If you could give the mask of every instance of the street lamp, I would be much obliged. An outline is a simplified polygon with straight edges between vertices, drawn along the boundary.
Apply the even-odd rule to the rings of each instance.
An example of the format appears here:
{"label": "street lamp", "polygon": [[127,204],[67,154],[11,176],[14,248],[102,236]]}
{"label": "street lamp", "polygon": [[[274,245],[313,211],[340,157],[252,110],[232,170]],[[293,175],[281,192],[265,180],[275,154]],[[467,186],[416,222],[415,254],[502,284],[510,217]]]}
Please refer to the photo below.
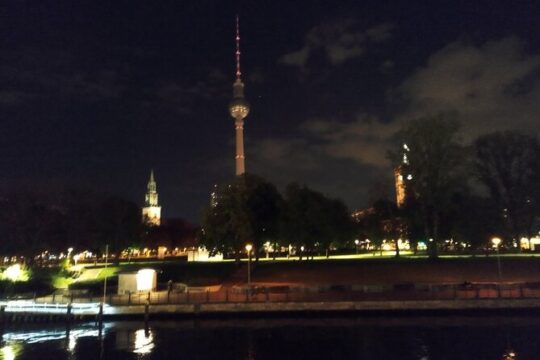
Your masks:
{"label": "street lamp", "polygon": [[107,270],[108,254],[108,250],[109,248],[107,243],[106,245],[105,254],[105,258],[104,275],[105,273],[104,280],[104,285],[103,292],[102,307],[106,300],[107,288]]}
{"label": "street lamp", "polygon": [[499,246],[501,242],[501,239],[497,237],[495,237],[491,239],[493,245],[495,246],[497,254],[497,258],[498,272],[499,282],[501,281],[502,275],[500,259]]}
{"label": "street lamp", "polygon": [[248,244],[250,243],[246,244],[245,248],[247,252],[248,258],[247,277],[248,288],[250,288],[251,284],[250,265],[251,260],[251,256],[252,244]]}
{"label": "street lamp", "polygon": [[73,251],[73,247],[71,247],[66,250],[68,250],[67,255],[66,257],[68,266],[70,265],[70,262],[71,254]]}
{"label": "street lamp", "polygon": [[357,239],[355,239],[354,244],[355,242],[356,254],[358,254],[358,250],[359,240]]}

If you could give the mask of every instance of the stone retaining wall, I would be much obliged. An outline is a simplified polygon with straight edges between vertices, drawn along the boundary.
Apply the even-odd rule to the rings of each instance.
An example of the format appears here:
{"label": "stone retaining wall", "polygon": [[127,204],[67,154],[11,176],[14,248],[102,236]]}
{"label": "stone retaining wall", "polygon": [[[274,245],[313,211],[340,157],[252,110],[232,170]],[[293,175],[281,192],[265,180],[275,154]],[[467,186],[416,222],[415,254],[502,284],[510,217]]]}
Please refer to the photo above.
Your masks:
{"label": "stone retaining wall", "polygon": [[[312,313],[337,312],[399,312],[446,311],[464,311],[477,310],[481,311],[524,310],[540,310],[540,299],[476,299],[472,300],[437,300],[415,301],[376,301],[310,302],[286,302],[278,303],[274,302],[218,303],[163,305],[149,305],[149,314],[170,315],[176,314],[181,315],[193,315],[246,314],[297,313],[308,312]],[[143,316],[145,312],[145,306],[118,306],[108,308],[105,315],[110,317],[119,316]]]}

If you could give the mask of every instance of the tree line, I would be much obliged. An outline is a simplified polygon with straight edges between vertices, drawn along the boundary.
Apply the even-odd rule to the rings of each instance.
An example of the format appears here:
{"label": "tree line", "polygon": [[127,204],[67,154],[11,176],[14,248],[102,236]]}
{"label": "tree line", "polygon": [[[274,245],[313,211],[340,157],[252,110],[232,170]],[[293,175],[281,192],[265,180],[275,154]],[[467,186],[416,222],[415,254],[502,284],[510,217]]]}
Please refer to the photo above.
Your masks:
{"label": "tree line", "polygon": [[200,238],[203,245],[214,251],[234,254],[239,257],[247,243],[251,243],[258,257],[266,242],[276,249],[291,245],[301,254],[327,254],[330,248],[354,247],[354,239],[369,239],[372,245],[380,248],[384,239],[395,242],[407,239],[414,251],[420,242],[426,243],[430,256],[434,257],[451,242],[453,249],[486,249],[493,236],[501,237],[506,247],[518,247],[521,238],[532,239],[540,230],[540,143],[536,135],[510,131],[496,132],[478,137],[468,145],[464,145],[460,138],[461,131],[459,122],[447,113],[415,119],[405,123],[393,138],[394,147],[388,150],[388,157],[404,180],[405,202],[399,206],[387,196],[376,199],[354,222],[343,201],[329,198],[305,186],[294,184],[288,186],[282,196],[270,182],[254,175],[244,175],[218,187],[216,201],[205,209],[202,216]]}
{"label": "tree line", "polygon": [[[392,196],[379,196],[354,222],[349,210],[341,200],[330,198],[304,185],[290,184],[282,194],[271,183],[256,175],[246,174],[218,187],[214,203],[203,210],[199,241],[209,249],[239,257],[247,243],[253,244],[255,256],[259,256],[267,243],[276,250],[291,245],[300,256],[323,255],[336,248],[354,248],[354,239],[369,240],[379,249],[384,241],[408,240],[413,250],[420,241],[426,243],[431,256],[436,257],[439,250],[446,248],[448,240],[471,249],[487,248],[492,237],[501,237],[505,247],[518,247],[521,238],[530,239],[538,235],[540,228],[540,143],[537,135],[510,131],[496,132],[478,137],[465,146],[460,137],[461,131],[459,122],[451,116],[443,114],[415,119],[408,122],[395,134],[387,156],[404,179],[405,202],[399,207]],[[113,195],[89,191],[67,189],[48,191],[18,189],[0,194],[0,251],[2,255],[21,255],[34,256],[45,250],[59,252],[71,247],[97,252],[109,244],[111,252],[119,252],[127,247],[139,245],[152,233],[141,224],[140,208],[136,204]]]}
{"label": "tree line", "polygon": [[292,245],[299,256],[311,257],[315,253],[327,253],[332,245],[345,243],[354,238],[354,225],[348,209],[341,200],[328,198],[322,194],[307,187],[293,183],[287,186],[283,197],[278,191],[275,186],[262,178],[251,174],[245,174],[235,178],[231,183],[223,184],[216,189],[215,201],[203,211],[200,237],[201,243],[209,249],[233,256],[238,259],[248,243],[252,244],[256,260],[266,244],[277,250],[272,252],[274,258],[280,248]]}
{"label": "tree line", "polygon": [[6,192],[0,196],[0,250],[2,255],[19,255],[31,258],[46,250],[52,253],[66,252],[70,246],[78,250],[88,250],[95,253],[102,252],[107,244],[112,252],[118,252],[127,247],[140,243],[143,231],[139,206],[119,197],[91,191],[69,189],[50,191],[33,189]]}
{"label": "tree line", "polygon": [[455,117],[447,114],[440,115],[423,117],[407,122],[394,138],[395,147],[389,151],[389,157],[405,178],[405,204],[395,213],[404,220],[407,230],[405,234],[414,243],[421,239],[426,241],[430,255],[436,258],[438,250],[444,247],[444,241],[451,239],[465,243],[472,248],[486,248],[492,237],[501,237],[505,247],[519,247],[521,238],[531,239],[540,230],[540,143],[536,134],[521,133],[517,131],[499,131],[480,136],[467,145],[463,145],[459,135],[464,133]]}

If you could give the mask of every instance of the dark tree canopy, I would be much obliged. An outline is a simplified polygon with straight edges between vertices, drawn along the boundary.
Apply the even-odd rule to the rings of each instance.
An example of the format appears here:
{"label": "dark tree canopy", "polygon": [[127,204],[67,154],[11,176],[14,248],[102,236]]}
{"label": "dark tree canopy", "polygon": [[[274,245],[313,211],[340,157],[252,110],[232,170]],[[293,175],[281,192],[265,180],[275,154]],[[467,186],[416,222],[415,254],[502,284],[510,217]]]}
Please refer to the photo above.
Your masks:
{"label": "dark tree canopy", "polygon": [[232,251],[238,256],[248,242],[254,245],[256,257],[261,252],[264,243],[270,242],[277,251],[281,246],[291,245],[313,252],[317,249],[329,249],[331,245],[348,242],[354,234],[350,213],[342,201],[328,198],[317,192],[294,184],[287,186],[285,199],[282,199],[275,186],[254,175],[245,175],[235,179],[234,183],[222,185],[217,191],[217,202],[203,211],[201,241],[207,248],[227,253]]}
{"label": "dark tree canopy", "polygon": [[358,219],[358,229],[360,237],[365,239],[369,239],[372,244],[382,250],[382,246],[383,240],[393,241],[396,249],[396,256],[399,256],[398,240],[401,238],[403,241],[407,236],[407,224],[401,216],[403,210],[398,208],[394,202],[387,199],[382,198],[373,202],[372,206]]}
{"label": "dark tree canopy", "polygon": [[487,198],[472,194],[468,194],[456,200],[455,209],[452,215],[452,227],[450,235],[461,242],[466,242],[473,250],[484,249],[490,245],[490,240],[495,236],[500,234],[503,229],[502,224],[502,217],[495,206],[491,198]]}
{"label": "dark tree canopy", "polygon": [[[466,162],[465,152],[458,140],[459,123],[452,116],[441,114],[440,115],[424,117],[413,120],[406,124],[395,136],[394,140],[396,148],[389,152],[389,157],[396,167],[401,166],[404,172],[411,175],[412,179],[407,184],[412,194],[418,202],[421,211],[425,237],[429,239],[428,244],[431,256],[437,256],[437,247],[440,241],[442,215],[450,205],[453,193],[458,190],[464,181],[464,166]],[[406,154],[406,161],[404,161],[403,150],[405,143],[409,150]]]}
{"label": "dark tree canopy", "polygon": [[506,221],[508,235],[518,241],[521,236],[529,238],[535,233],[535,221],[540,209],[540,142],[536,136],[508,131],[485,135],[475,140],[474,147],[476,156],[475,167],[479,179],[487,188],[501,217]]}
{"label": "dark tree canopy", "polygon": [[62,190],[53,192],[28,190],[4,194],[1,199],[0,222],[0,230],[3,240],[0,246],[3,253],[10,254],[20,254],[33,256],[45,250],[58,252],[63,251],[70,247],[80,250],[87,249],[94,251],[104,248],[107,243],[111,250],[117,252],[128,246],[139,243],[141,234],[140,211],[137,205],[133,203],[120,198],[99,193],[76,190]]}
{"label": "dark tree canopy", "polygon": [[354,235],[354,229],[350,213],[345,205],[339,200],[326,198],[325,196],[304,186],[300,186],[296,184],[291,184],[286,188],[285,202],[285,206],[282,218],[282,238],[289,243],[294,245],[298,248],[304,247],[308,251],[313,252],[318,248],[328,251],[330,246],[350,241]]}
{"label": "dark tree canopy", "polygon": [[248,242],[254,246],[254,251],[257,257],[265,241],[275,242],[278,232],[278,220],[282,199],[275,186],[255,175],[245,174],[236,178],[232,183],[220,186],[217,190],[216,203],[204,209],[202,219],[202,242],[208,249],[215,250],[225,253],[232,251],[238,256]]}

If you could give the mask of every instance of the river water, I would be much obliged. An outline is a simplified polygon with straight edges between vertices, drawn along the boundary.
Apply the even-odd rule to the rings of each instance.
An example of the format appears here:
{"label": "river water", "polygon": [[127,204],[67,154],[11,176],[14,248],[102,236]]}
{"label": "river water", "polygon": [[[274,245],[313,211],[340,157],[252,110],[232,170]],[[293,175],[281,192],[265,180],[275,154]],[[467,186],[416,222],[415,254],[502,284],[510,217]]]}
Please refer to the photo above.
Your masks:
{"label": "river water", "polygon": [[142,322],[133,321],[105,323],[101,334],[93,323],[73,325],[67,332],[65,326],[39,324],[20,326],[11,326],[4,329],[0,351],[0,357],[7,360],[38,359],[115,359],[243,359],[247,360],[278,359],[446,359],[503,359],[505,354],[515,353],[514,359],[540,359],[540,317],[483,316],[479,317],[377,317],[359,318],[349,317],[306,319],[302,318],[272,319],[161,321],[150,322],[147,329]]}

